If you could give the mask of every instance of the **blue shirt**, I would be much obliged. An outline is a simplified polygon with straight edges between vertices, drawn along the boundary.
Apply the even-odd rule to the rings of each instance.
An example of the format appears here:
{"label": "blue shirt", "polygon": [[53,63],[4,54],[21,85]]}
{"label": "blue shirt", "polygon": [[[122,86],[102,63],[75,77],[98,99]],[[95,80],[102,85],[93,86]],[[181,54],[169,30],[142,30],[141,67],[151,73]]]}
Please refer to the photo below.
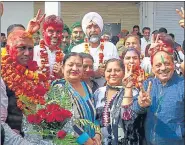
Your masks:
{"label": "blue shirt", "polygon": [[138,113],[143,113],[147,111],[147,114],[145,122],[145,132],[147,143],[147,144],[152,145],[184,145],[184,78],[180,77],[175,72],[172,77],[167,83],[164,87],[158,78],[151,78],[147,80],[144,83],[144,87],[146,91],[150,80],[152,83],[152,89],[150,93],[152,101],[150,107],[146,108],[144,108],[140,107],[137,100],[134,102],[134,106],[133,109]]}

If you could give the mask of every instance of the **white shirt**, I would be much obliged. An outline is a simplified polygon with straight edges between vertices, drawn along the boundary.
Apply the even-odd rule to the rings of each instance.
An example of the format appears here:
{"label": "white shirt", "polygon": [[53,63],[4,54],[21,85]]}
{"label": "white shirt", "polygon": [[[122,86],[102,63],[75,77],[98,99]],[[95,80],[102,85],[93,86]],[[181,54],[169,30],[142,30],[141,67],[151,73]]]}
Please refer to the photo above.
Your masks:
{"label": "white shirt", "polygon": [[[103,51],[104,57],[103,61],[108,60],[112,58],[116,58],[119,59],[119,57],[116,47],[113,43],[109,42],[104,42],[104,49]],[[96,48],[92,48],[89,46],[90,51],[90,55],[93,57],[94,61],[94,70],[96,71],[98,69],[99,65],[99,56],[100,48],[99,50],[100,45]],[[73,47],[71,51],[71,52],[75,52],[80,53],[85,51],[85,43],[82,43],[78,45]],[[105,80],[104,78],[99,78],[101,79],[95,79],[95,80],[101,88],[102,85],[103,86],[104,86]]]}
{"label": "white shirt", "polygon": [[[46,46],[45,45],[48,54],[48,58],[50,69],[50,73],[52,73],[53,67],[54,63],[55,65],[56,55],[56,51],[52,51]],[[40,56],[40,54],[41,56],[40,51],[42,48],[41,49],[39,45],[38,45],[34,47],[34,55],[33,60],[36,61],[37,61],[38,66],[41,67],[41,60]]]}
{"label": "white shirt", "polygon": [[152,72],[151,58],[149,57],[144,57],[140,65],[141,67],[146,73],[151,74]]}
{"label": "white shirt", "polygon": [[149,40],[147,41],[144,37],[142,38],[141,39],[141,54],[145,56],[145,54],[146,46],[152,42]]}

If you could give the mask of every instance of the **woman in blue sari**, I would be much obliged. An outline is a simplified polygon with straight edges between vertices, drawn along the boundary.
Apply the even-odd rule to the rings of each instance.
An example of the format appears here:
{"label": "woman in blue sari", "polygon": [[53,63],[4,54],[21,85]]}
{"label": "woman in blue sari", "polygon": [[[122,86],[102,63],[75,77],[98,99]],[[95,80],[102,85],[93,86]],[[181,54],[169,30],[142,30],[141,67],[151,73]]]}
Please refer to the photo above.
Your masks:
{"label": "woman in blue sari", "polygon": [[[83,73],[83,60],[81,56],[77,53],[74,53],[74,52],[69,54],[65,55],[63,62],[63,67],[64,79],[59,80],[53,83],[54,87],[56,85],[62,88],[67,87],[69,93],[71,98],[73,114],[74,119],[84,119],[90,121],[95,124],[96,124],[96,119],[95,121],[96,113],[91,95],[91,89],[88,87],[86,83],[81,81],[81,80]],[[73,129],[77,138],[77,143],[87,145],[100,145],[101,143],[101,135],[94,130],[90,125],[81,125],[73,124]]]}

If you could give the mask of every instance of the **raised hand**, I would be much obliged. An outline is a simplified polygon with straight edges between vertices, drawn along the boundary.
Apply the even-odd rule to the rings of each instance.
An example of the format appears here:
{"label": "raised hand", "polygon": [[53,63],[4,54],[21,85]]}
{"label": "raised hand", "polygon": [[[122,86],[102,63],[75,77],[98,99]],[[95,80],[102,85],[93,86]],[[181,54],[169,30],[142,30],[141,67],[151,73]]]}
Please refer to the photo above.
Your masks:
{"label": "raised hand", "polygon": [[133,63],[131,66],[130,70],[128,70],[128,63],[125,67],[125,73],[124,77],[122,81],[123,86],[126,88],[132,88],[134,83],[133,82],[133,76],[132,78],[133,74]]}
{"label": "raised hand", "polygon": [[55,63],[53,67],[53,73],[59,77],[62,77],[63,76],[62,65],[61,63]]}
{"label": "raised hand", "polygon": [[156,35],[152,34],[151,44],[149,49],[148,52],[150,56],[151,56],[151,55],[156,49],[156,48],[160,46],[161,44],[159,41],[159,35],[158,33],[156,38],[155,40],[155,36]]}
{"label": "raised hand", "polygon": [[140,89],[139,95],[138,98],[138,104],[142,107],[144,108],[150,106],[151,102],[150,92],[152,87],[152,83],[150,81],[146,92],[144,89],[142,83],[139,83]]}
{"label": "raised hand", "polygon": [[181,11],[178,9],[176,9],[177,14],[181,17],[181,21],[180,19],[179,24],[183,29],[184,27],[184,9],[185,8],[181,7]]}
{"label": "raised hand", "polygon": [[145,72],[140,70],[139,71],[139,75],[137,79],[138,82],[141,83],[145,80]]}
{"label": "raised hand", "polygon": [[27,27],[27,31],[31,34],[33,34],[39,30],[40,28],[40,24],[43,20],[45,18],[45,14],[41,16],[41,10],[39,9],[37,14],[36,17],[30,20]]}

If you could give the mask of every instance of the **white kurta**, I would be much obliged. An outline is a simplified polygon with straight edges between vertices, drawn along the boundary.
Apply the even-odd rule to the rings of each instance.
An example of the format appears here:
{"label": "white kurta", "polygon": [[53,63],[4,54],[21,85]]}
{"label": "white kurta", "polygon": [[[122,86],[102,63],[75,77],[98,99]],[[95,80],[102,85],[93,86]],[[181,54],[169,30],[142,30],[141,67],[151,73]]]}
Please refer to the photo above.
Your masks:
{"label": "white kurta", "polygon": [[[48,54],[48,58],[50,69],[50,75],[52,73],[53,67],[55,63],[56,55],[56,51],[50,51],[50,50],[46,45],[46,49]],[[34,56],[33,60],[36,61],[37,61],[38,66],[41,67],[41,63],[40,52],[41,49],[39,45],[38,45],[34,47]]]}
{"label": "white kurta", "polygon": [[[112,58],[115,58],[119,59],[119,57],[116,47],[113,43],[109,42],[104,42],[104,49],[103,51],[104,57],[103,61],[108,60]],[[95,72],[98,68],[99,66],[99,61],[100,45],[96,48],[92,48],[89,46],[90,51],[90,55],[93,57],[94,61],[94,70]],[[71,52],[75,52],[80,53],[85,51],[85,43],[82,43],[78,45],[73,47],[71,51]],[[95,80],[101,88],[102,85],[103,86],[104,86],[105,80],[102,76],[101,78],[95,79]]]}
{"label": "white kurta", "polygon": [[146,46],[152,42],[150,40],[146,41],[147,40],[143,37],[142,39],[141,37],[141,55],[142,53],[145,57],[145,54]]}

